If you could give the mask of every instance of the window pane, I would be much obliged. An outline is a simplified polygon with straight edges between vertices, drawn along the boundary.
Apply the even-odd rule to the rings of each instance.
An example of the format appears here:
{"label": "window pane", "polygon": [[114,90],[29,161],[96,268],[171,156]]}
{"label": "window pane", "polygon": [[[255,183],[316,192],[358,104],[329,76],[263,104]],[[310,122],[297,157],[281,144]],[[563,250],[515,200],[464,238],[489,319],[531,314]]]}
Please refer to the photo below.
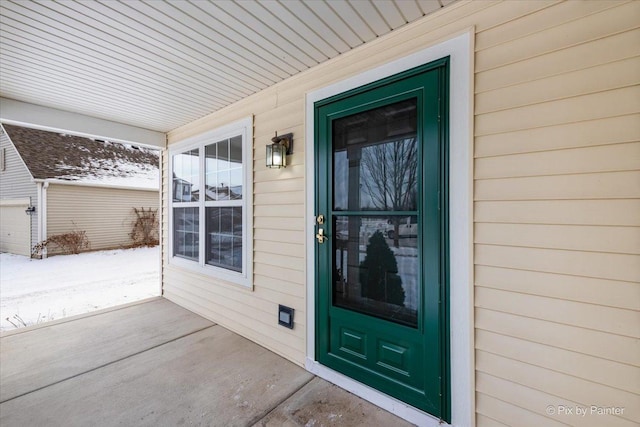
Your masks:
{"label": "window pane", "polygon": [[226,139],[217,143],[218,147],[218,170],[225,170],[229,169],[229,141],[230,140]]}
{"label": "window pane", "polygon": [[243,188],[242,187],[242,178],[243,174],[242,161],[242,136],[238,136],[230,139],[230,182],[229,180],[230,193],[229,191],[230,199],[234,200],[242,199]]}
{"label": "window pane", "polygon": [[199,256],[199,209],[195,207],[189,208],[174,208],[173,213],[173,254],[176,256],[193,260],[198,262]]}
{"label": "window pane", "polygon": [[332,125],[333,129],[334,210],[401,211],[416,210],[418,174],[417,111],[417,99],[410,99],[382,107],[334,120]]}
{"label": "window pane", "polygon": [[242,184],[243,172],[241,168],[237,169],[232,169],[230,172],[230,192],[229,192],[231,200],[242,200],[242,193],[243,189]]}
{"label": "window pane", "polygon": [[187,152],[181,153],[173,156],[172,163],[173,174],[172,181],[173,202],[186,202],[197,201],[199,191],[198,187],[199,179],[199,149],[194,149]]}
{"label": "window pane", "polygon": [[242,207],[208,207],[205,212],[206,216],[206,263],[215,266],[220,267],[239,272],[242,271],[242,250],[243,246],[242,237]]}
{"label": "window pane", "polygon": [[205,200],[215,200],[217,199],[216,195],[218,183],[216,172],[217,168],[217,144],[212,144],[205,147],[205,182],[206,188],[205,192],[206,196]]}
{"label": "window pane", "polygon": [[229,193],[230,189],[229,182],[230,181],[229,174],[229,170],[221,170],[223,171],[218,171],[217,176],[218,185],[217,190],[217,200],[230,200]]}
{"label": "window pane", "polygon": [[243,171],[242,160],[242,137],[239,136],[216,142],[205,147],[205,154],[206,160],[205,164],[206,184],[206,201],[229,200],[238,200],[242,199],[242,176]]}

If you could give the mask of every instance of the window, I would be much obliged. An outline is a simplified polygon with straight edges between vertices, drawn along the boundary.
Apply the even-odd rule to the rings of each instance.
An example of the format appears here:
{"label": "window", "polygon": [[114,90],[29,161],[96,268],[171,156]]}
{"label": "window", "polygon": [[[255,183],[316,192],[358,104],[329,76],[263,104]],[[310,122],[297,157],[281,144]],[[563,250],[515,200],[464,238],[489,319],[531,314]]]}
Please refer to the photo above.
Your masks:
{"label": "window", "polygon": [[251,285],[250,267],[252,202],[251,197],[251,160],[252,119],[246,119],[177,144],[170,149],[171,200],[170,215],[171,263],[193,269],[247,286]]}

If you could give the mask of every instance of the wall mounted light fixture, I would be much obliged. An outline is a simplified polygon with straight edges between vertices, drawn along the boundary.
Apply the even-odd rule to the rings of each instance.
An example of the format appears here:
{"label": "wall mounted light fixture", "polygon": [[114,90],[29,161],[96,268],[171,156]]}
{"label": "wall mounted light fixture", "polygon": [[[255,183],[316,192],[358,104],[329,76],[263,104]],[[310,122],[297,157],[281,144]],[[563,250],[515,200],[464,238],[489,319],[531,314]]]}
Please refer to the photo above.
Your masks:
{"label": "wall mounted light fixture", "polygon": [[279,168],[286,167],[286,156],[292,154],[293,142],[292,133],[278,136],[276,131],[276,135],[272,139],[272,144],[266,146],[266,166],[270,168]]}
{"label": "wall mounted light fixture", "polygon": [[25,209],[25,213],[28,215],[32,215],[36,210],[35,206],[29,206]]}

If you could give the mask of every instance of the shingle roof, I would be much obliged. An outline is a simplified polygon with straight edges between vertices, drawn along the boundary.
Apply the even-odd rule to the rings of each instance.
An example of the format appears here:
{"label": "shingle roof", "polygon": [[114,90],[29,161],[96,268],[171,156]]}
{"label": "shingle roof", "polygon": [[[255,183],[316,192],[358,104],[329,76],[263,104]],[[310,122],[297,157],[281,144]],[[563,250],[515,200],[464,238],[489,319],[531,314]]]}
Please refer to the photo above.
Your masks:
{"label": "shingle roof", "polygon": [[3,124],[4,129],[28,168],[35,179],[57,179],[98,183],[109,183],[118,178],[121,186],[129,179],[132,186],[138,186],[142,175],[149,177],[157,176],[159,159],[158,152],[147,148],[112,142],[11,125]]}

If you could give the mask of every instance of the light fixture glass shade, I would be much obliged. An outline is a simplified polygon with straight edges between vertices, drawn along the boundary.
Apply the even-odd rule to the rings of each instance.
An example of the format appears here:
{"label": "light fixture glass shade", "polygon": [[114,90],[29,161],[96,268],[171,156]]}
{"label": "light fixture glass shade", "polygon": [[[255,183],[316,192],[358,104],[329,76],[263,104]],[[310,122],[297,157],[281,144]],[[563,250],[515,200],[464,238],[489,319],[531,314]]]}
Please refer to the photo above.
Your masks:
{"label": "light fixture glass shade", "polygon": [[280,143],[275,143],[266,146],[266,166],[270,168],[279,168],[286,167],[286,153],[287,149],[285,145]]}

